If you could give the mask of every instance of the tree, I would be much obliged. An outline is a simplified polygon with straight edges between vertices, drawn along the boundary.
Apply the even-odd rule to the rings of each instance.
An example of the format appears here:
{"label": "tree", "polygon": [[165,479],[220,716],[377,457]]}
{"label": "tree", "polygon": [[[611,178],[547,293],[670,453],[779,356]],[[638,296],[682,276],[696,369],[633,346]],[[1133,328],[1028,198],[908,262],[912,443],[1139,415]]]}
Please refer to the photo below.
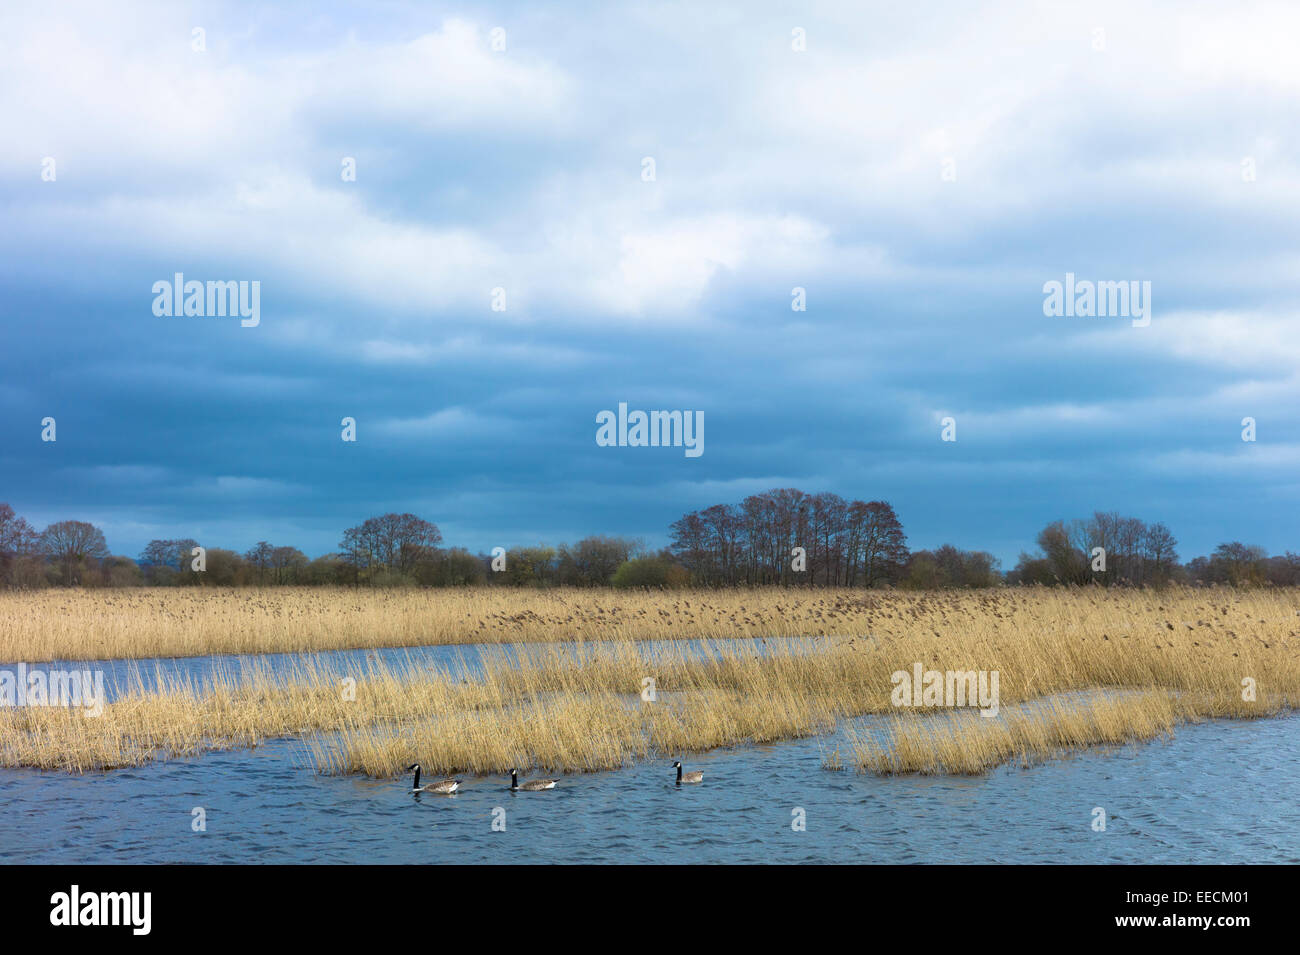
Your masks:
{"label": "tree", "polygon": [[996,586],[1000,581],[999,561],[989,553],[980,551],[965,551],[946,543],[933,552],[919,551],[911,553],[903,585],[913,589],[927,589],[949,587],[964,587],[979,588]]}
{"label": "tree", "polygon": [[557,556],[560,583],[577,586],[601,586],[608,585],[619,567],[628,560],[638,546],[637,542],[618,537],[592,536],[582,539],[573,546],[561,545]]}
{"label": "tree", "polygon": [[513,586],[539,586],[555,582],[557,574],[555,549],[544,545],[534,547],[512,548],[506,554],[505,570],[501,572],[494,572],[489,579]]}
{"label": "tree", "polygon": [[1268,559],[1267,566],[1268,579],[1272,584],[1280,586],[1291,586],[1300,585],[1300,554],[1288,551],[1284,556],[1275,556]]}
{"label": "tree", "polygon": [[213,547],[206,550],[206,571],[203,577],[204,581],[214,586],[229,587],[242,585],[249,582],[248,566],[241,555],[231,550]]}
{"label": "tree", "polygon": [[270,555],[270,565],[274,573],[274,582],[278,585],[293,583],[297,582],[298,575],[306,568],[309,562],[305,554],[296,548],[289,546],[280,546],[272,548]]}
{"label": "tree", "polygon": [[110,556],[101,564],[102,582],[105,586],[118,587],[139,586],[143,581],[143,576],[140,568],[136,562],[127,556]]}
{"label": "tree", "polygon": [[918,551],[911,554],[906,575],[903,580],[903,586],[908,589],[936,589],[949,585],[949,581],[932,553],[928,551]]}
{"label": "tree", "polygon": [[710,586],[721,583],[721,574],[707,522],[699,512],[692,512],[685,515],[670,526],[671,551],[699,583]]}
{"label": "tree", "polygon": [[[779,488],[745,498],[739,506],[719,504],[684,516],[671,526],[671,555],[688,570],[696,583],[712,586],[784,584],[843,586],[871,585],[900,579],[908,553],[901,525],[891,505],[882,501],[847,503],[836,494],[810,495],[796,488]],[[803,548],[805,563],[802,571],[794,568],[794,548]]]}
{"label": "tree", "polygon": [[812,496],[809,515],[808,536],[810,541],[809,554],[808,582],[810,587],[819,581],[824,585],[837,585],[841,583],[841,576],[845,569],[843,548],[842,544],[847,522],[848,504],[841,496],[831,493],[823,493]]}
{"label": "tree", "polygon": [[[1088,553],[1082,549],[1072,537],[1071,529],[1062,521],[1058,520],[1048,525],[1038,535],[1037,542],[1045,557],[1055,583],[1080,585],[1089,582],[1090,565]],[[1079,522],[1075,521],[1076,529]]]}
{"label": "tree", "polygon": [[183,539],[154,539],[142,550],[139,560],[145,566],[144,573],[150,584],[161,585],[174,584],[179,582],[196,583],[201,579],[191,568],[193,551],[198,545],[197,541],[189,538]]}
{"label": "tree", "polygon": [[344,557],[359,573],[365,571],[371,579],[384,572],[391,572],[402,575],[410,575],[420,563],[432,560],[443,537],[436,525],[408,513],[391,513],[365,520],[362,524],[345,530],[341,546]]}
{"label": "tree", "polygon": [[303,575],[304,581],[313,585],[338,585],[356,582],[355,569],[340,554],[330,553],[312,560]]}
{"label": "tree", "polygon": [[23,586],[35,582],[39,576],[36,572],[40,569],[36,557],[38,553],[40,536],[26,520],[16,515],[12,507],[6,503],[0,503],[0,580],[10,585]]}
{"label": "tree", "polygon": [[35,549],[39,539],[37,532],[26,520],[16,515],[10,504],[0,502],[0,556],[20,556],[32,553]]}
{"label": "tree", "polygon": [[848,517],[852,543],[850,564],[855,569],[850,585],[856,581],[857,573],[861,573],[864,585],[869,588],[880,582],[898,580],[909,555],[901,523],[890,504],[882,501],[863,502],[855,501],[849,506]]}
{"label": "tree", "polygon": [[[1052,522],[1039,533],[1037,540],[1043,557],[1022,554],[1020,563],[1009,576],[1009,582],[1075,585],[1093,584],[1107,586],[1165,586],[1180,572],[1177,567],[1176,539],[1163,523],[1148,525],[1141,520],[1111,512],[1095,512],[1091,518]],[[1104,552],[1104,565],[1099,559],[1098,547]]]}
{"label": "tree", "polygon": [[1025,552],[1021,552],[1016,566],[1007,574],[1007,583],[1014,585],[1051,585],[1059,582],[1050,561],[1044,557],[1035,557]]}
{"label": "tree", "polygon": [[1211,571],[1234,586],[1257,586],[1263,584],[1267,577],[1267,551],[1262,547],[1244,544],[1240,542],[1221,543],[1210,557]]}
{"label": "tree", "polygon": [[484,584],[491,560],[490,556],[486,561],[462,548],[452,548],[440,551],[432,561],[420,565],[416,572],[416,579],[421,585],[444,587]]}
{"label": "tree", "polygon": [[85,570],[87,562],[100,560],[108,556],[109,552],[102,530],[89,523],[78,521],[62,521],[48,526],[41,536],[41,551],[61,568],[66,584],[71,587],[79,574]]}
{"label": "tree", "polygon": [[267,571],[271,569],[274,549],[267,541],[260,541],[244,554],[244,560],[256,570],[259,584],[264,584]]}
{"label": "tree", "polygon": [[1144,554],[1149,564],[1149,578],[1147,582],[1160,586],[1169,583],[1173,577],[1178,559],[1176,550],[1177,542],[1170,530],[1162,523],[1156,523],[1147,528],[1143,541]]}
{"label": "tree", "polygon": [[689,585],[689,572],[674,561],[667,551],[651,556],[644,556],[631,559],[620,565],[611,580],[612,587],[623,588],[676,589]]}

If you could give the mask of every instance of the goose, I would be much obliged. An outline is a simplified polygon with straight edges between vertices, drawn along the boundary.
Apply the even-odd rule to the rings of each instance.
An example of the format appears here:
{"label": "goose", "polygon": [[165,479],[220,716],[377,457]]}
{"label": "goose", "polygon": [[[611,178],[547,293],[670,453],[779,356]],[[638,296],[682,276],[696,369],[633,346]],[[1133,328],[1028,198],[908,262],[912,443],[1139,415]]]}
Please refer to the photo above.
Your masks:
{"label": "goose", "polygon": [[556,780],[552,779],[538,779],[525,782],[522,786],[518,783],[517,774],[517,769],[512,768],[510,772],[511,778],[511,791],[539,791],[553,789],[556,785]]}
{"label": "goose", "polygon": [[461,781],[449,778],[420,787],[421,764],[416,763],[407,767],[407,772],[414,770],[414,776],[412,793],[429,792],[439,794],[450,794],[456,791]]}
{"label": "goose", "polygon": [[676,781],[678,785],[685,783],[702,783],[704,775],[702,771],[697,771],[683,772],[682,762],[677,761],[672,765],[677,771]]}

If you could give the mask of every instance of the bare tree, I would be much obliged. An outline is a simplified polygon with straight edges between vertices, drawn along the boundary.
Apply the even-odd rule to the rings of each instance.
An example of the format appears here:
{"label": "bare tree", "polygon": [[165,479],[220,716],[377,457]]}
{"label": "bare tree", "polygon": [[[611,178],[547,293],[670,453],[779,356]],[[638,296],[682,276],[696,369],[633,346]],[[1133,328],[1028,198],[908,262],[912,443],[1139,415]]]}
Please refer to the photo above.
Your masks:
{"label": "bare tree", "polygon": [[62,567],[66,585],[71,586],[85,568],[86,561],[99,560],[108,556],[109,551],[102,531],[90,523],[78,521],[63,521],[49,525],[41,535],[41,550],[47,557]]}
{"label": "bare tree", "polygon": [[[690,571],[696,582],[711,585],[809,584],[872,586],[884,580],[899,580],[908,555],[902,527],[891,505],[882,501],[847,503],[835,494],[809,495],[799,489],[785,488],[748,496],[739,506],[717,505],[684,516],[672,525],[672,556]],[[792,551],[801,546],[809,559],[806,571],[796,572],[792,565]]]}
{"label": "bare tree", "polygon": [[392,513],[365,520],[362,524],[346,530],[341,543],[341,549],[346,560],[359,571],[366,571],[373,577],[378,572],[391,571],[406,575],[411,574],[419,564],[433,558],[443,537],[436,525],[408,513]]}
{"label": "bare tree", "polygon": [[256,545],[248,550],[244,555],[244,560],[257,570],[259,584],[264,584],[267,570],[271,568],[274,548],[267,541],[259,541]]}

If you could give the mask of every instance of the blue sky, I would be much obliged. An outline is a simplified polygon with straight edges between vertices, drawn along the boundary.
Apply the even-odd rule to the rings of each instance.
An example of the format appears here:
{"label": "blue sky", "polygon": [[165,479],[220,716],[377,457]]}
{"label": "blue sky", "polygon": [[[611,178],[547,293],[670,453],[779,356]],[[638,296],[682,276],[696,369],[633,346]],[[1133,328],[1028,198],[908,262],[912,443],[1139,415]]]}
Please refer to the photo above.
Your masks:
{"label": "blue sky", "polygon": [[[1299,64],[1289,42],[1300,30],[1294,5],[1181,3],[939,4],[924,14],[901,4],[581,4],[133,4],[129,15],[90,5],[6,4],[0,14],[0,279],[0,496],[37,525],[74,516],[103,526],[112,550],[134,556],[151,537],[185,537],[242,550],[261,538],[326,553],[347,526],[391,509],[437,521],[447,542],[479,549],[618,532],[661,544],[682,512],[781,485],[894,503],[914,548],[950,543],[993,551],[1009,567],[1047,521],[1113,509],[1172,527],[1185,560],[1227,539],[1300,550],[1300,327],[1296,322]],[[703,410],[706,451],[596,447],[595,415],[623,400],[634,408]],[[154,316],[152,284],[179,271],[191,279],[260,281],[262,321]],[[1088,280],[1152,282],[1152,322],[1043,315],[1043,285],[1070,272]],[[40,441],[42,417],[57,418],[58,441]],[[357,419],[358,441],[340,440],[342,417]],[[940,441],[942,417],[956,418],[957,441]],[[1258,441],[1241,441],[1243,417],[1256,418]],[[791,311],[792,288],[806,288],[807,311]],[[355,183],[340,176],[344,156],[356,159]],[[490,308],[496,287],[506,289],[506,311]]]}

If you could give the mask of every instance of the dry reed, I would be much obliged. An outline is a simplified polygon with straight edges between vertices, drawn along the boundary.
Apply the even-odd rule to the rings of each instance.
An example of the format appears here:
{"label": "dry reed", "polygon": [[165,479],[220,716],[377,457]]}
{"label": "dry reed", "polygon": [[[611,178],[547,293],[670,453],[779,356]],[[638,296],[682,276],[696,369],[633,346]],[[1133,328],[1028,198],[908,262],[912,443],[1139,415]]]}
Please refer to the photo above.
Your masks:
{"label": "dry reed", "polygon": [[[1144,690],[1117,696],[1094,695],[1086,698],[1055,698],[1024,705],[990,720],[969,714],[926,716],[912,714],[891,718],[887,736],[851,732],[849,739],[850,764],[860,771],[882,774],[981,774],[1006,763],[1017,762],[1026,765],[1070,751],[1142,741],[1170,735],[1179,723],[1215,717],[1254,718],[1276,715],[1295,704],[1277,696],[1247,703],[1238,693],[1178,694],[1160,690]],[[839,752],[823,761],[827,768],[841,768]]]}
{"label": "dry reed", "polygon": [[[110,705],[97,720],[57,708],[0,709],[0,764],[82,771],[244,746],[279,737],[318,737],[312,746],[322,770],[390,775],[417,758],[434,772],[493,772],[514,764],[578,771],[619,765],[653,752],[683,752],[822,732],[841,717],[890,711],[891,674],[920,662],[927,670],[999,670],[1003,706],[1087,689],[1149,691],[1168,701],[1176,719],[1267,716],[1293,706],[1300,694],[1296,592],[1175,591],[1164,593],[1039,591],[928,594],[793,595],[784,591],[704,595],[510,594],[525,634],[541,640],[561,639],[553,624],[527,617],[529,601],[552,601],[587,621],[606,616],[615,643],[517,646],[514,660],[488,652],[481,674],[467,679],[442,669],[393,670],[372,662],[346,674],[308,663],[280,678],[261,666],[228,672],[201,686],[163,678],[155,691],[136,690]],[[910,712],[896,723],[894,764],[863,745],[847,763],[865,771],[977,771],[1020,754],[1093,745],[1118,725],[1132,739],[1146,738],[1153,703],[1133,704],[1116,694],[1113,708],[1084,717],[1059,709],[1028,723],[1024,719],[955,721],[948,737],[928,726],[922,711]],[[856,635],[803,640],[729,643],[698,650],[676,644],[653,650],[634,641],[647,636],[752,636],[757,620],[765,633],[847,629]],[[443,615],[465,611],[464,593],[445,593]],[[639,696],[646,675],[655,679],[660,700],[641,704]],[[1241,699],[1245,677],[1257,684],[1258,702]],[[339,678],[356,678],[355,700],[340,693]],[[689,615],[698,622],[676,634],[668,627]],[[974,744],[974,754],[963,764],[956,755]],[[1004,739],[991,724],[1015,725]],[[332,599],[366,599],[348,592]]]}

